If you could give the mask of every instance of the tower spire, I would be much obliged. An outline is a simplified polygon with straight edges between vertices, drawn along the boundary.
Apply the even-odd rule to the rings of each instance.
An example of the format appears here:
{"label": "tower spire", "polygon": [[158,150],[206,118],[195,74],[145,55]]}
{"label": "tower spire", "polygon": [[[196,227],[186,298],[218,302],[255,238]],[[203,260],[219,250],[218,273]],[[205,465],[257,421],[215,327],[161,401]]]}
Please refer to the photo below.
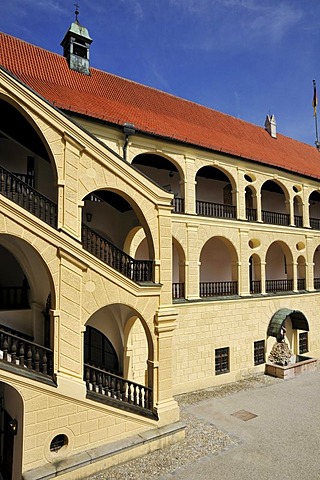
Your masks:
{"label": "tower spire", "polygon": [[87,28],[82,26],[79,22],[78,18],[79,12],[79,6],[77,2],[75,5],[75,20],[66,33],[61,43],[64,51],[64,55],[68,61],[70,69],[74,70],[87,75],[90,75],[89,64],[89,51],[92,40],[89,35]]}
{"label": "tower spire", "polygon": [[76,9],[75,8],[75,13],[76,19],[74,20],[78,23],[79,7],[78,3],[74,4],[74,5]]}

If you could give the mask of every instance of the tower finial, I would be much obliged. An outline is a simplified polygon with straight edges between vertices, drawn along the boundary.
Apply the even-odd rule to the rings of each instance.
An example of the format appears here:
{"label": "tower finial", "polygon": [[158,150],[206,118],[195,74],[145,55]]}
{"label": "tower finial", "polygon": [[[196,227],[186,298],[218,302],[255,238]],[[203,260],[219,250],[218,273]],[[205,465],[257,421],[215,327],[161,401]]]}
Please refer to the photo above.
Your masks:
{"label": "tower finial", "polygon": [[75,13],[76,17],[76,22],[78,22],[79,9],[79,5],[77,3],[73,5],[76,7]]}

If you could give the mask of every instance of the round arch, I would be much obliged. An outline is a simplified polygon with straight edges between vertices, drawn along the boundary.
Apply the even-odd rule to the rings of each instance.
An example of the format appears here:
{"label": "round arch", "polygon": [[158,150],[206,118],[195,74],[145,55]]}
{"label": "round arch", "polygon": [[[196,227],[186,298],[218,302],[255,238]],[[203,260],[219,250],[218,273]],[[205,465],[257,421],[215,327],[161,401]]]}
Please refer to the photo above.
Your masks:
{"label": "round arch", "polygon": [[293,256],[290,247],[284,242],[280,240],[276,240],[270,244],[266,251],[265,257],[266,267],[266,278],[268,279],[293,278]]}
{"label": "round arch", "polygon": [[[131,164],[137,168],[140,171],[145,174],[163,188],[169,189],[169,183],[177,186],[174,180],[176,173],[180,183],[184,182],[184,172],[180,164],[173,158],[168,155],[158,152],[156,153],[152,152],[145,152],[137,155],[132,159]],[[162,170],[165,172],[170,172],[162,175],[156,175],[155,171],[151,170]],[[172,193],[176,193],[171,185],[170,186],[170,190]]]}
{"label": "round arch", "polygon": [[[114,242],[117,247],[123,250],[128,243],[128,236],[133,229],[142,227],[147,240],[149,256],[149,259],[155,259],[155,249],[153,239],[150,228],[142,211],[138,205],[129,195],[122,191],[115,188],[109,188],[105,187],[87,194],[82,200],[84,201],[84,206],[82,210],[82,218],[84,224],[100,233],[105,237],[109,236]],[[105,221],[105,217],[112,218],[108,225]],[[120,221],[123,217],[124,221]]]}
{"label": "round arch", "polygon": [[2,421],[2,434],[0,437],[0,446],[2,454],[0,464],[0,472],[3,478],[21,478],[22,474],[23,439],[24,419],[24,406],[23,399],[19,391],[8,383],[4,382],[0,382],[0,393],[2,412],[1,411]]}
{"label": "round arch", "polygon": [[237,203],[236,192],[236,182],[230,173],[215,165],[206,165],[197,170],[195,175],[196,193],[196,214],[204,216],[230,218],[236,218],[236,207]]}
{"label": "round arch", "polygon": [[[51,198],[54,192],[45,192],[51,199],[57,202],[57,198],[58,170],[54,156],[48,143],[47,139],[33,118],[16,102],[12,98],[0,93],[0,105],[4,122],[0,122],[0,130],[5,134],[12,138],[17,138],[20,145],[24,146],[32,153],[35,149],[35,154],[50,164],[50,168],[52,176],[52,182],[55,188],[54,197],[56,198]],[[37,175],[39,181],[41,176],[48,176],[48,169],[43,161],[40,170]],[[38,190],[42,190],[44,184],[42,183],[42,188]]]}
{"label": "round arch", "polygon": [[199,260],[200,268],[200,296],[233,295],[238,294],[238,258],[236,250],[233,244],[225,237],[216,236],[209,239],[202,247]]}
{"label": "round arch", "polygon": [[[0,323],[13,331],[26,335],[32,338],[35,342],[48,348],[53,348],[53,324],[50,311],[56,308],[56,297],[53,279],[48,267],[39,252],[25,240],[8,234],[0,234],[0,251],[2,268],[0,274],[0,279],[3,288],[9,290],[12,286],[15,291],[20,292],[23,302],[15,300],[11,307],[7,306],[6,308],[11,308],[14,313],[7,318],[5,310],[0,310]],[[23,282],[21,286],[21,278],[23,278]]]}
{"label": "round arch", "polygon": [[293,329],[298,330],[309,331],[309,326],[308,321],[302,311],[285,308],[281,308],[273,315],[269,323],[267,331],[267,336],[279,337],[280,332],[285,323],[288,318],[291,320],[292,326]]}
{"label": "round arch", "polygon": [[131,329],[132,323],[135,319],[139,319],[144,329],[148,344],[150,359],[153,360],[154,356],[154,349],[152,335],[148,325],[141,314],[132,306],[120,303],[113,304],[110,304],[102,307],[91,315],[84,324],[95,328],[103,333],[111,342],[118,354],[124,348],[127,331]]}
{"label": "round arch", "polygon": [[271,224],[290,225],[290,196],[286,187],[279,181],[274,179],[265,181],[261,186],[260,191],[261,198],[262,220],[266,223]]}

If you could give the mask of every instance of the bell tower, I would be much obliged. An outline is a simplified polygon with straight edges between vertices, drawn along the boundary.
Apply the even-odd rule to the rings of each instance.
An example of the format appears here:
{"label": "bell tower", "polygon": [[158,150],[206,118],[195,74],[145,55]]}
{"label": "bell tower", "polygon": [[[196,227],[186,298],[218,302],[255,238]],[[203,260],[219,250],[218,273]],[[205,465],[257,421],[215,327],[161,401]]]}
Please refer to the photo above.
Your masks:
{"label": "bell tower", "polygon": [[61,43],[63,50],[63,54],[68,61],[69,67],[71,69],[90,76],[89,63],[89,52],[92,39],[90,38],[88,30],[79,23],[78,18],[79,12],[77,4],[75,12],[76,18],[66,33]]}

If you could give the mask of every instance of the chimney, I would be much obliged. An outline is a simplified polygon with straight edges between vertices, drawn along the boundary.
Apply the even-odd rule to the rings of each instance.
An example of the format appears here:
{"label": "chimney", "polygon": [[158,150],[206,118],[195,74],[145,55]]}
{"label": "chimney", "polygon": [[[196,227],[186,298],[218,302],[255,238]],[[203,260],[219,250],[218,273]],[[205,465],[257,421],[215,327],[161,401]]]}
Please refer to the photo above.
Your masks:
{"label": "chimney", "polygon": [[265,122],[265,128],[268,133],[274,138],[277,138],[276,125],[276,120],[274,115],[267,115]]}

